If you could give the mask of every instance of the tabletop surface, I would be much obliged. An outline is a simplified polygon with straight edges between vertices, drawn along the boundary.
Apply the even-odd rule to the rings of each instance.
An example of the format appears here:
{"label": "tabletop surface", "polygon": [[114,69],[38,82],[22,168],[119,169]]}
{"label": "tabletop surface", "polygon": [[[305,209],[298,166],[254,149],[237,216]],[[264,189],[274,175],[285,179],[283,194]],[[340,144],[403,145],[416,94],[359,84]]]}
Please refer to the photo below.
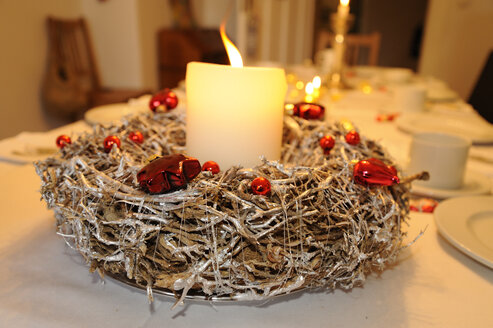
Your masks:
{"label": "tabletop surface", "polygon": [[[337,290],[333,291],[321,290],[306,291],[279,297],[267,302],[237,302],[213,303],[202,301],[187,301],[173,310],[174,299],[156,295],[154,303],[149,304],[145,293],[122,284],[107,277],[103,279],[96,273],[90,273],[82,257],[68,246],[55,232],[55,221],[52,213],[40,199],[39,189],[40,183],[32,165],[0,161],[0,205],[3,211],[0,220],[0,327],[159,327],[163,326],[180,327],[253,327],[258,326],[281,327],[387,327],[493,327],[492,299],[493,295],[493,270],[466,256],[446,241],[437,231],[432,214],[412,212],[407,227],[407,242],[411,242],[419,235],[416,241],[401,252],[397,263],[383,271],[369,275],[364,285],[349,291]],[[392,124],[377,125],[372,121],[361,119],[362,132],[382,141],[396,157],[403,156],[410,137],[397,131]],[[493,164],[473,163],[469,166],[493,178]]]}

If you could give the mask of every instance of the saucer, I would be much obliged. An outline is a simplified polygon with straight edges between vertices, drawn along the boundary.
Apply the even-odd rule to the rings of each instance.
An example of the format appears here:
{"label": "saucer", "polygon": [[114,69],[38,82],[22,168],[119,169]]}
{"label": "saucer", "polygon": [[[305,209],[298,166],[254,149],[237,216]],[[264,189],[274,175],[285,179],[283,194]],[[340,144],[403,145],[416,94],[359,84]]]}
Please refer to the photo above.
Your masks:
{"label": "saucer", "polygon": [[493,242],[490,234],[493,228],[493,196],[475,196],[473,197],[463,197],[447,200],[439,204],[434,212],[434,216],[437,228],[441,235],[453,245],[466,254],[479,262],[493,269]]}
{"label": "saucer", "polygon": [[462,196],[468,196],[489,194],[491,190],[490,178],[480,173],[474,172],[466,172],[463,185],[461,188],[455,189],[444,189],[434,188],[426,186],[412,184],[411,193],[415,195],[423,196],[438,199],[444,199]]}

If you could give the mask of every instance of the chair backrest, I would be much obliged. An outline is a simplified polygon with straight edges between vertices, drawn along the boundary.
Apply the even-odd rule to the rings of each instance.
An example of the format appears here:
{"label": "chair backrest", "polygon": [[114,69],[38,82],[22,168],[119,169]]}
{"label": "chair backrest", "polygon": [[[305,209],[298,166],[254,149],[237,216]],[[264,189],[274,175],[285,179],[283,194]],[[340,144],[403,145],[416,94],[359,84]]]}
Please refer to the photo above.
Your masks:
{"label": "chair backrest", "polygon": [[80,18],[71,20],[50,17],[47,19],[50,48],[50,56],[54,60],[64,65],[67,69],[71,71],[84,87],[95,91],[101,87],[98,68],[95,60],[88,28],[84,18]]}
{"label": "chair backrest", "polygon": [[[346,64],[351,66],[356,65],[369,65],[374,66],[378,64],[378,59],[380,48],[381,38],[381,34],[377,32],[374,32],[370,34],[350,34],[346,35],[346,45],[345,60]],[[332,44],[334,37],[334,35],[328,31],[323,30],[319,32],[316,45],[316,51],[326,48]]]}
{"label": "chair backrest", "polygon": [[101,88],[98,72],[94,57],[85,19],[65,20],[48,17],[47,22],[49,40],[48,55],[48,65],[42,85],[41,96],[44,109],[49,113],[56,116],[73,119],[89,108],[91,94]]}
{"label": "chair backrest", "polygon": [[468,102],[480,115],[488,121],[493,124],[493,51],[491,51],[487,60],[472,92]]}

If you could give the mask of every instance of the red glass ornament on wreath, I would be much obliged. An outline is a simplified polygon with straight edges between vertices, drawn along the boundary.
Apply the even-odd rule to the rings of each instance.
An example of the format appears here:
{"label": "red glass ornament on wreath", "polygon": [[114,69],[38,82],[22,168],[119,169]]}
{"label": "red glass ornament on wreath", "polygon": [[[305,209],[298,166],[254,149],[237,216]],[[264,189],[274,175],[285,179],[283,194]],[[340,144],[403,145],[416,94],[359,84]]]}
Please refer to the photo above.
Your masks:
{"label": "red glass ornament on wreath", "polygon": [[327,136],[322,137],[319,142],[320,147],[323,149],[324,153],[324,154],[328,155],[335,145],[335,141],[333,137],[329,135],[325,135]]}
{"label": "red glass ornament on wreath", "polygon": [[140,170],[137,175],[137,179],[141,188],[147,193],[154,194],[164,193],[176,190],[184,187],[201,172],[201,167],[199,162],[197,159],[185,156],[181,154],[174,154],[172,155],[167,155],[156,159],[152,161]]}
{"label": "red glass ornament on wreath", "polygon": [[359,133],[353,130],[353,131],[348,132],[345,137],[345,139],[347,143],[352,145],[356,145],[360,143],[360,138]]}
{"label": "red glass ornament on wreath", "polygon": [[293,115],[306,119],[320,119],[324,116],[325,108],[324,106],[318,104],[312,103],[298,103],[294,105],[293,110]]}
{"label": "red glass ornament on wreath", "polygon": [[397,175],[397,170],[393,166],[387,165],[381,161],[377,159],[373,158],[368,159],[359,161],[354,167],[353,172],[353,178],[356,183],[363,185],[369,186],[376,185],[387,186],[391,186],[399,183],[399,179]]}
{"label": "red glass ornament on wreath", "polygon": [[103,145],[105,152],[110,152],[113,147],[113,145],[116,145],[119,149],[121,145],[121,142],[119,138],[113,135],[109,135],[111,136],[106,137],[103,142]]}
{"label": "red glass ornament on wreath", "polygon": [[208,161],[204,163],[202,167],[202,171],[209,171],[213,173],[211,174],[216,174],[220,172],[220,170],[219,166],[216,162],[212,161]]}
{"label": "red glass ornament on wreath", "polygon": [[67,145],[67,144],[71,144],[71,138],[69,136],[65,135],[61,135],[57,137],[56,142],[57,147],[61,149]]}
{"label": "red glass ornament on wreath", "polygon": [[251,189],[254,194],[259,195],[268,195],[271,191],[271,186],[270,181],[262,177],[257,177],[252,181],[251,185]]}
{"label": "red glass ornament on wreath", "polygon": [[154,112],[161,111],[165,111],[173,109],[177,107],[178,103],[178,98],[174,92],[167,88],[153,95],[149,103],[150,109]]}
{"label": "red glass ornament on wreath", "polygon": [[128,138],[135,143],[140,144],[142,144],[144,140],[144,138],[143,134],[139,131],[132,131],[131,133],[130,131]]}

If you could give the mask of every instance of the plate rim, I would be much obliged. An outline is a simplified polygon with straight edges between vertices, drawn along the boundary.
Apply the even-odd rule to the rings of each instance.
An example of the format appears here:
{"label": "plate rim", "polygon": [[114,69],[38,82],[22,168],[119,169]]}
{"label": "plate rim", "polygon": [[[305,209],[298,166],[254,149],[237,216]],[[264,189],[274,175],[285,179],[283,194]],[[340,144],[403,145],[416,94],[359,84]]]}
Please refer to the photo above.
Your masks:
{"label": "plate rim", "polygon": [[[466,245],[463,240],[464,237],[458,236],[447,227],[451,221],[457,223],[457,221],[465,227],[464,231],[468,231],[467,226],[468,219],[473,216],[485,211],[493,211],[493,196],[472,196],[452,198],[444,201],[438,205],[434,212],[434,220],[436,224],[438,232],[449,242],[460,251],[480,263],[492,269],[493,269],[493,252],[484,247],[489,253],[486,258],[479,249],[480,254],[473,248],[477,248],[477,245]],[[477,204],[484,201],[486,205],[491,207],[488,209],[479,209],[472,206],[471,202]],[[451,209],[456,209],[458,208],[462,211],[454,211],[455,215],[450,215],[444,214]],[[468,206],[463,206],[465,202]]]}
{"label": "plate rim", "polygon": [[[306,291],[321,289],[324,287],[318,287],[314,288],[308,287],[303,287],[301,288],[295,289],[287,293],[278,294],[268,297],[256,299],[252,299],[242,298],[243,294],[219,295],[207,295],[200,291],[194,292],[190,290],[187,294],[184,299],[191,301],[222,303],[239,302],[246,303],[259,302],[264,303],[280,297],[284,297],[300,293]],[[116,282],[138,290],[144,293],[147,293],[147,287],[140,285],[134,280],[129,278],[123,273],[113,273],[103,269],[104,277],[108,277]],[[171,298],[175,301],[179,299],[181,295],[180,291],[175,293],[172,290],[161,287],[152,287],[152,293]]]}

